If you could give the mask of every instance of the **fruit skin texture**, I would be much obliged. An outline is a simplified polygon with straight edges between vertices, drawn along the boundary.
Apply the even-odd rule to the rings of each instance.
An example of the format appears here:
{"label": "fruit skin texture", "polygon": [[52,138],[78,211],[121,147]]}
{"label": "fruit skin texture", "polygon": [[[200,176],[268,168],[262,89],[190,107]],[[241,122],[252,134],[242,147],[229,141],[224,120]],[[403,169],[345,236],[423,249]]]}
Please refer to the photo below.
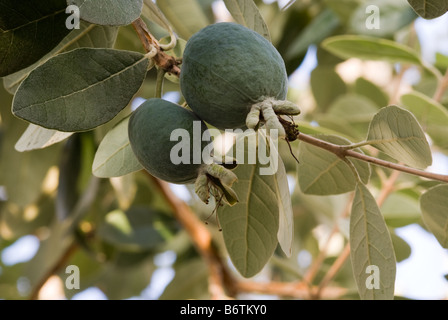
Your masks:
{"label": "fruit skin texture", "polygon": [[[207,128],[204,122],[199,119],[194,113],[178,105],[162,99],[153,98],[148,100],[144,103],[131,115],[128,130],[130,143],[133,151],[139,161],[148,172],[152,175],[168,182],[180,184],[190,183],[195,181],[203,164],[193,164],[193,121],[200,121],[201,125],[201,136]],[[174,165],[170,158],[170,153],[173,147],[177,144],[184,140],[174,141],[170,141],[171,132],[176,129],[184,129],[188,131],[190,139],[190,164],[182,164]],[[209,143],[201,140],[201,152]]]}
{"label": "fruit skin texture", "polygon": [[190,108],[203,120],[220,129],[246,128],[246,117],[253,104],[271,98],[278,100],[285,100],[287,92],[287,75],[283,59],[272,44],[256,32],[238,24],[225,22],[211,25],[204,28],[190,38],[185,48],[180,78],[180,84],[182,92]]}

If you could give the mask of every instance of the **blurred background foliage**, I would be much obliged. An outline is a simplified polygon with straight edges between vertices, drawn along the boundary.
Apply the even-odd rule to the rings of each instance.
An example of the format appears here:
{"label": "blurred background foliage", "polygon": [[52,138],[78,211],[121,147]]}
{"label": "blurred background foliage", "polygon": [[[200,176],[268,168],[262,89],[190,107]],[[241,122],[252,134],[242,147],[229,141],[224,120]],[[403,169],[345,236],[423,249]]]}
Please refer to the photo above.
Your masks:
{"label": "blurred background foliage", "polygon": [[[11,95],[0,87],[0,299],[55,298],[70,298],[88,288],[98,288],[108,299],[125,299],[133,297],[172,299],[208,298],[208,270],[186,233],[174,218],[171,209],[150,177],[142,171],[117,178],[100,179],[91,174],[95,151],[105,134],[125,115],[131,113],[131,105],[115,120],[90,132],[74,134],[62,142],[41,150],[18,152],[14,147],[28,125],[11,114]],[[331,133],[356,141],[363,140],[372,116],[381,108],[392,102],[397,103],[404,86],[432,96],[436,81],[432,75],[410,67],[380,62],[344,61],[321,48],[320,43],[328,37],[341,34],[362,34],[394,40],[420,51],[420,43],[415,28],[417,16],[406,1],[318,0],[297,0],[283,11],[284,2],[258,0],[257,4],[270,30],[272,40],[284,59],[291,82],[288,98],[301,106],[302,113],[297,122],[304,133]],[[292,258],[286,259],[279,249],[256,280],[296,281],[302,279],[313,260],[317,258],[333,228],[337,226],[339,230],[328,245],[327,254],[313,281],[318,284],[339,254],[348,235],[348,219],[341,218],[347,210],[351,195],[321,196],[305,195],[296,184],[297,166],[286,145],[282,143],[280,151],[288,172],[294,212],[295,236]],[[435,183],[402,174],[398,179],[396,191],[383,203],[382,212],[391,231],[398,262],[411,256],[411,246],[394,231],[413,223],[423,228],[418,200],[420,194]],[[157,4],[181,39],[185,40],[208,24],[231,19],[222,1],[208,0],[157,0]],[[222,255],[226,255],[221,234],[214,218],[207,219],[213,208],[200,203],[189,187],[172,186],[174,190],[207,225]],[[131,25],[119,28],[114,48],[144,52],[143,48]],[[348,289],[345,298],[357,298],[356,288],[349,260],[331,282],[335,286]],[[366,5],[376,3],[381,8],[381,29],[372,31],[365,28]],[[64,285],[68,275],[64,271],[67,265],[77,265],[81,271],[81,289],[68,291]],[[153,68],[137,96],[147,99],[154,96],[157,75]],[[385,176],[390,174],[389,170],[373,168],[370,186],[378,192]],[[165,80],[164,91],[170,99],[180,102],[179,84]],[[159,39],[168,36],[165,30],[149,19],[145,19],[151,32]],[[434,63],[443,73],[448,65],[448,57],[439,52]],[[397,87],[398,80],[404,76],[405,70],[413,81]],[[448,154],[447,145],[435,147],[435,153]],[[441,99],[443,106],[448,107],[448,94]],[[299,142],[293,142],[291,147],[297,153]]]}

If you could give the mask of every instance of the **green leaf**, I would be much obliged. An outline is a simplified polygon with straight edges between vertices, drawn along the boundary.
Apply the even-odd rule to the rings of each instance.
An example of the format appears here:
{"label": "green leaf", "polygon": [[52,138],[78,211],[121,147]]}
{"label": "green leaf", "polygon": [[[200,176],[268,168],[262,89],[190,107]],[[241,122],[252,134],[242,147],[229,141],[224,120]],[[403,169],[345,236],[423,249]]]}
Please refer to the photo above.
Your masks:
{"label": "green leaf", "polygon": [[425,168],[432,164],[432,154],[424,133],[420,125],[413,114],[408,111],[393,105],[383,108],[375,115],[370,124],[367,140],[372,145],[395,159],[408,165],[418,168]]}
{"label": "green leaf", "polygon": [[397,263],[402,261],[410,257],[412,250],[409,244],[403,239],[394,233],[390,233],[393,245]]}
{"label": "green leaf", "polygon": [[57,143],[64,140],[74,133],[68,132],[62,132],[54,130],[50,130],[33,124],[29,124],[29,125],[23,134],[17,142],[15,146],[15,149],[20,152],[29,151],[37,149],[42,149]]}
{"label": "green leaf", "polygon": [[373,102],[380,108],[387,106],[389,99],[385,92],[380,88],[371,82],[363,78],[358,78],[355,83],[354,89],[357,94],[364,96],[369,99]]}
{"label": "green leaf", "polygon": [[128,127],[129,117],[126,117],[107,133],[99,146],[95,156],[92,168],[93,174],[98,177],[106,178],[111,177],[119,177],[142,169],[142,167],[135,156],[130,145],[128,134]]}
{"label": "green leaf", "polygon": [[337,56],[344,59],[355,58],[366,60],[375,60],[408,63],[419,65],[423,65],[417,52],[408,47],[391,40],[374,38],[373,37],[350,35],[341,35],[328,38],[322,43],[323,48],[324,48]]}
{"label": "green leaf", "polygon": [[435,62],[435,66],[440,69],[447,69],[448,67],[448,56],[443,54],[439,52],[436,52]]}
{"label": "green leaf", "polygon": [[312,92],[315,100],[319,108],[324,111],[331,105],[336,98],[346,93],[347,91],[347,87],[345,83],[335,70],[333,66],[317,66],[311,73],[310,79]]}
{"label": "green leaf", "polygon": [[65,23],[67,16],[65,13],[67,3],[63,0],[50,0],[46,1],[36,0],[23,1],[7,0],[0,0],[0,77],[8,75],[27,67],[37,61],[54,48],[70,31],[66,27]]}
{"label": "green leaf", "polygon": [[144,207],[139,208],[135,207],[125,212],[118,210],[114,210],[106,215],[104,223],[100,224],[98,235],[104,240],[122,250],[131,251],[140,251],[150,249],[152,249],[164,240],[154,227],[154,222],[156,213],[149,211]]}
{"label": "green leaf", "polygon": [[133,96],[140,88],[145,78],[149,60],[143,55],[139,53],[109,49],[101,49],[81,48],[54,57],[38,68],[32,71],[28,77],[19,87],[13,102],[13,113],[18,117],[38,125],[51,129],[67,132],[83,131],[92,129],[111,120],[129,103]]}
{"label": "green leaf", "polygon": [[[96,279],[95,285],[99,287],[110,300],[122,300],[131,298],[140,295],[142,292],[148,285],[156,268],[150,256],[147,259],[129,266],[121,266],[119,262],[111,263],[105,265],[105,269],[98,279]],[[117,259],[129,259],[129,254],[119,253]]]}
{"label": "green leaf", "polygon": [[192,35],[211,23],[208,19],[201,7],[196,0],[158,0],[157,5],[164,14],[181,38],[188,40]]}
{"label": "green leaf", "polygon": [[448,185],[442,184],[432,188],[422,195],[420,199],[420,204],[423,216],[423,221],[428,228],[434,235],[442,247],[448,249],[448,218],[447,214],[448,210]]}
{"label": "green leaf", "polygon": [[112,26],[127,25],[131,23],[135,20],[140,17],[143,5],[143,0],[71,0],[67,0],[67,5],[75,5],[79,8],[80,18],[91,23],[102,25],[108,25]]}
{"label": "green leaf", "polygon": [[26,127],[26,123],[12,116],[11,122],[7,125],[2,124],[3,133],[0,154],[0,185],[5,186],[8,199],[11,203],[15,203],[21,206],[25,206],[37,200],[42,191],[42,184],[50,168],[58,163],[60,147],[56,145],[46,149],[23,153],[17,152],[13,147]]}
{"label": "green leaf", "polygon": [[372,101],[365,97],[357,94],[349,93],[340,96],[331,104],[326,113],[317,116],[316,120],[319,124],[327,128],[331,128],[336,130],[342,134],[344,134],[352,139],[357,140],[364,138],[365,133],[368,129],[369,124],[374,115],[378,112],[378,108]]}
{"label": "green leaf", "polygon": [[[355,196],[352,207],[350,221],[350,253],[353,270],[358,289],[361,299],[365,300],[369,299],[374,300],[386,300],[393,299],[394,295],[394,287],[396,271],[396,263],[394,251],[390,234],[375,200],[368,189],[363,184],[357,184]],[[371,274],[367,271],[369,266],[376,266],[378,272],[379,288],[369,288]]]}
{"label": "green leaf", "polygon": [[292,252],[292,248],[294,237],[294,226],[292,205],[286,171],[281,157],[279,155],[278,160],[278,170],[274,176],[275,180],[275,184],[279,210],[279,227],[277,235],[278,241],[284,253],[289,257],[291,256]]}
{"label": "green leaf", "polygon": [[162,12],[156,4],[152,1],[145,1],[142,12],[144,17],[146,17],[160,26],[164,28],[168,31],[172,29],[170,23]]}
{"label": "green leaf", "polygon": [[64,144],[60,159],[58,168],[59,172],[57,189],[57,193],[55,201],[55,205],[58,219],[62,221],[68,218],[75,213],[74,209],[80,198],[80,193],[82,190],[80,184],[80,178],[82,170],[82,158],[86,155],[83,149],[83,139],[80,134],[74,135]]}
{"label": "green leaf", "polygon": [[244,26],[257,32],[269,41],[271,41],[269,30],[261,14],[253,0],[223,0],[227,8],[236,22]]}
{"label": "green leaf", "polygon": [[175,275],[172,281],[168,285],[159,299],[162,300],[175,300],[198,299],[210,299],[208,279],[209,277],[208,268],[202,259],[196,258],[175,265]]}
{"label": "green leaf", "polygon": [[423,94],[418,92],[412,92],[401,96],[401,102],[405,108],[412,112],[416,117],[422,126],[424,131],[430,136],[435,145],[448,152],[448,142],[447,138],[448,134],[448,111],[443,105]]}
{"label": "green leaf", "polygon": [[275,184],[275,189],[278,203],[279,213],[279,227],[277,236],[280,246],[285,254],[290,257],[292,253],[292,249],[294,234],[294,227],[292,203],[289,188],[285,166],[278,150],[276,149],[274,141],[266,135],[266,129],[261,129],[257,131],[264,139],[258,142],[264,144],[264,148],[269,148],[270,152],[270,156],[269,163],[274,165],[275,172],[274,176]]}
{"label": "green leaf", "polygon": [[238,180],[232,187],[237,194],[240,201],[233,206],[225,206],[218,209],[218,213],[219,221],[221,225],[225,244],[231,260],[238,271],[245,277],[251,277],[258,273],[263,268],[270,258],[277,246],[278,242],[277,236],[279,228],[279,211],[275,176],[272,174],[260,174],[265,167],[260,165],[257,160],[257,164],[239,164],[233,172],[237,175]]}
{"label": "green leaf", "polygon": [[448,0],[407,0],[417,14],[422,17],[426,19],[433,19],[438,17],[444,14],[448,11]]}
{"label": "green leaf", "polygon": [[322,12],[315,18],[312,21],[302,32],[298,38],[291,44],[286,54],[286,58],[290,59],[296,57],[305,52],[306,52],[309,46],[320,42],[332,34],[335,28],[339,26],[339,21],[338,17],[334,14],[332,10],[327,9]]}
{"label": "green leaf", "polygon": [[392,227],[400,227],[419,222],[421,218],[421,214],[420,209],[416,200],[411,197],[398,193],[394,193],[387,197],[387,198],[383,204],[381,210],[387,224]]}
{"label": "green leaf", "polygon": [[350,20],[351,17],[358,8],[360,5],[364,3],[364,0],[324,0],[325,4],[338,16],[341,22],[347,24]]}
{"label": "green leaf", "polygon": [[11,94],[15,94],[16,91],[21,82],[28,76],[30,72],[57,54],[83,47],[110,48],[114,46],[118,31],[118,27],[113,27],[94,25],[82,21],[80,24],[80,29],[75,29],[69,34],[49,53],[35,63],[24,69],[3,78],[4,86]]}
{"label": "green leaf", "polygon": [[[348,192],[354,190],[356,186],[357,180],[349,166],[340,158],[334,154],[322,149],[306,143],[300,143],[299,148],[299,155],[298,159],[300,163],[298,167],[298,180],[301,190],[307,194],[324,195],[339,194]],[[368,183],[370,176],[370,165],[362,161],[351,159],[351,161],[357,170],[360,177],[364,183]],[[322,135],[316,135],[317,138],[339,145],[347,145],[351,142],[338,136]]]}
{"label": "green leaf", "polygon": [[327,111],[329,115],[335,116],[344,121],[352,125],[359,124],[368,124],[376,113],[378,112],[377,106],[367,98],[356,94],[349,93],[338,97],[333,103]]}

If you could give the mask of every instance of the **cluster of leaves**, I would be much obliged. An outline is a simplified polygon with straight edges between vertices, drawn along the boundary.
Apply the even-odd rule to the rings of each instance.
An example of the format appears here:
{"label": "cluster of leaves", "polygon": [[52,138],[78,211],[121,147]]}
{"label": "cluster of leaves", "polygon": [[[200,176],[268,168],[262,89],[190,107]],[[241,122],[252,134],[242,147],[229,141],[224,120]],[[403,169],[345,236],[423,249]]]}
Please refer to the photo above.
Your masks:
{"label": "cluster of leaves", "polygon": [[[161,298],[207,298],[207,270],[155,184],[142,170],[129,145],[127,130],[131,102],[135,96],[150,98],[160,91],[160,78],[130,24],[141,16],[160,43],[169,43],[175,32],[178,45],[165,53],[181,58],[184,44],[196,31],[216,21],[212,11],[213,0],[157,0],[157,7],[152,0],[77,1],[73,0],[31,1],[25,3],[9,0],[0,0],[0,72],[6,92],[0,93],[0,184],[6,190],[5,201],[0,202],[0,250],[24,235],[35,234],[40,240],[39,251],[30,262],[7,266],[0,260],[0,298],[20,298],[32,293],[56,270],[64,280],[63,265],[75,264],[82,270],[81,287],[98,286],[110,298],[119,299],[137,295],[146,287],[156,266],[153,259],[158,253],[173,250],[177,256],[174,266],[177,273]],[[368,30],[365,26],[367,0],[295,2],[284,12],[277,5],[243,0],[224,0],[235,21],[255,30],[272,41],[284,58],[289,75],[300,65],[310,45],[317,45],[318,65],[311,74],[312,107],[304,109],[298,122],[301,132],[356,152],[418,168],[425,168],[431,164],[433,150],[447,154],[448,96],[443,94],[447,80],[440,74],[448,68],[448,57],[438,54],[435,66],[421,60],[410,26],[418,14],[425,18],[434,18],[447,12],[447,1],[413,1],[405,2],[373,1],[381,10],[381,29]],[[418,222],[433,233],[443,247],[448,248],[446,208],[448,194],[447,185],[402,174],[382,203],[373,197],[390,182],[391,170],[371,166],[363,160],[340,157],[316,146],[298,141],[291,144],[294,154],[298,154],[299,164],[294,161],[286,144],[279,144],[279,169],[275,175],[259,175],[261,164],[240,165],[234,170],[240,180],[234,187],[241,201],[236,206],[219,208],[218,216],[223,232],[213,236],[222,253],[227,252],[237,270],[246,278],[258,274],[267,264],[269,274],[287,282],[306,277],[306,270],[294,259],[285,259],[278,246],[288,255],[295,257],[305,250],[315,257],[319,256],[319,238],[314,231],[318,225],[329,230],[336,228],[351,248],[351,264],[345,264],[333,282],[352,293],[356,287],[361,298],[393,298],[396,264],[410,255],[409,245],[395,234],[395,228]],[[383,61],[396,81],[411,65],[421,72],[421,80],[410,92],[400,97],[360,75],[352,84],[343,79],[336,70],[349,58]],[[67,4],[81,7],[81,28],[69,31],[65,25]],[[366,268],[375,264],[381,271],[380,291],[365,288]],[[200,204],[193,195],[189,204],[198,215],[206,218],[213,208]],[[317,285],[335,259],[330,255],[310,282]],[[180,92],[177,79],[167,74],[164,91]],[[17,279],[25,276],[30,285],[27,292],[17,290]],[[295,177],[298,185],[290,196],[287,177]],[[290,89],[289,100],[296,101],[303,95]],[[398,30],[403,33],[404,43],[398,43]],[[70,298],[76,291],[66,290]]]}

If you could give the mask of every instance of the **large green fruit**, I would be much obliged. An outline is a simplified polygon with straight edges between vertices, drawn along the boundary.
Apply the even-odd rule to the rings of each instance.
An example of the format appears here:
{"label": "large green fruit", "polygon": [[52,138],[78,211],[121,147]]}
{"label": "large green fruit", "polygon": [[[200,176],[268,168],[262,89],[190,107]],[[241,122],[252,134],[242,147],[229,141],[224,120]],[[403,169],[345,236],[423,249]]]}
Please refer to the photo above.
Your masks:
{"label": "large green fruit", "polygon": [[178,105],[162,99],[153,98],[146,101],[131,115],[128,128],[129,139],[132,149],[138,160],[151,175],[171,183],[184,184],[195,182],[196,186],[196,192],[202,201],[207,203],[210,195],[210,190],[214,191],[213,195],[222,198],[230,204],[234,204],[237,200],[237,196],[230,187],[237,178],[232,172],[220,165],[213,163],[207,126],[192,112]]}
{"label": "large green fruit", "polygon": [[[182,184],[187,183],[194,182],[198,175],[202,162],[193,163],[194,123],[196,123],[197,136],[199,133],[199,144],[201,152],[206,147],[209,142],[203,142],[201,138],[207,128],[204,122],[199,119],[194,113],[178,105],[162,99],[149,99],[138,108],[132,115],[129,122],[129,138],[131,146],[138,160],[149,173],[156,177],[169,182]],[[184,150],[189,150],[190,154],[188,157],[190,163],[181,163],[177,164],[173,163],[172,156],[177,156],[177,153],[172,155],[171,151],[182,141],[178,140],[171,141],[171,135],[175,129],[184,129],[190,138],[189,144]]]}
{"label": "large green fruit", "polygon": [[180,80],[181,90],[190,108],[203,120],[220,129],[244,128],[246,124],[246,118],[253,105],[269,98],[273,101],[286,99],[287,90],[287,75],[282,57],[271,43],[257,33],[243,26],[233,23],[218,23],[206,27],[191,37],[186,46],[184,53]]}

